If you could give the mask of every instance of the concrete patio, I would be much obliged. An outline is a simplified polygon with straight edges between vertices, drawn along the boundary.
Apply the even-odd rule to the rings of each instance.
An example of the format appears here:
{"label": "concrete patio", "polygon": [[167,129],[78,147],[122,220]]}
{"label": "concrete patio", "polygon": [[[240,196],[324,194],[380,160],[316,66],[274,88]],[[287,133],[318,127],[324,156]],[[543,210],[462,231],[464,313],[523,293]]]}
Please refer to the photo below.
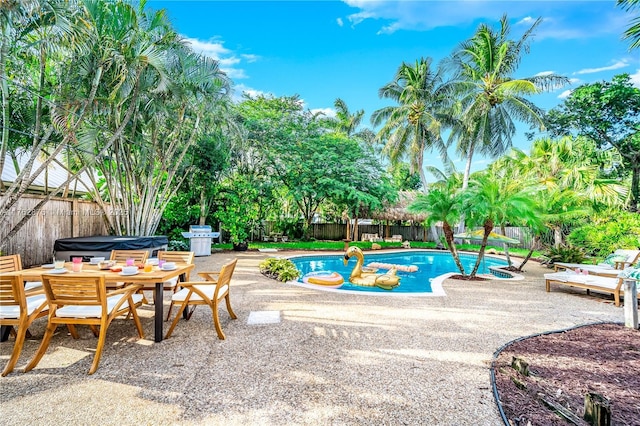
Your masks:
{"label": "concrete patio", "polygon": [[[31,328],[34,337],[26,342],[15,372],[0,380],[0,423],[7,425],[75,424],[98,425],[218,425],[317,425],[321,424],[502,425],[491,388],[489,369],[494,351],[507,342],[521,336],[599,321],[624,321],[624,311],[606,297],[588,296],[581,290],[554,287],[551,293],[545,292],[543,273],[550,271],[532,261],[525,266],[525,281],[444,281],[445,297],[379,297],[325,292],[273,281],[259,274],[258,263],[269,254],[249,251],[244,253],[224,252],[196,259],[196,271],[215,270],[235,256],[239,258],[231,288],[231,303],[239,318],[231,321],[224,307],[219,311],[227,340],[218,340],[208,308],[198,307],[190,321],[180,321],[170,339],[153,344],[153,307],[146,306],[139,310],[148,340],[138,340],[132,321],[117,320],[111,325],[99,369],[94,375],[87,375],[96,341],[88,328],[79,328],[81,339],[75,341],[60,327],[40,365],[28,374],[21,369],[35,353],[47,320],[39,319]],[[1,362],[6,362],[14,340],[0,344]],[[274,253],[288,256],[293,252]]]}

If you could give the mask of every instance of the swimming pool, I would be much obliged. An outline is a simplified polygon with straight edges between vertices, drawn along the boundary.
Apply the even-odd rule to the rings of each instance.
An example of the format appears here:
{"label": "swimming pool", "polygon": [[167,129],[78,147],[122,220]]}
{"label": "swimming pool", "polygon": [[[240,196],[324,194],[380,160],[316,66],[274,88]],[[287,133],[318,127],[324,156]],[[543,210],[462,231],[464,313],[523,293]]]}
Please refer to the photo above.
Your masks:
{"label": "swimming pool", "polygon": [[[343,261],[344,255],[305,255],[289,257],[301,274],[297,284],[314,288],[319,288],[329,291],[336,291],[363,292],[377,294],[404,294],[445,295],[439,284],[442,280],[434,280],[438,277],[451,273],[459,273],[452,256],[449,251],[417,250],[410,251],[374,253],[366,252],[364,260],[365,266],[371,263],[384,263],[406,265],[414,265],[418,267],[418,272],[407,272],[398,270],[397,275],[401,278],[399,286],[390,291],[381,289],[377,287],[366,287],[349,284],[349,277],[356,263],[356,258],[351,258],[345,267]],[[319,271],[333,271],[343,275],[345,282],[339,289],[327,289],[310,284],[304,284],[301,279],[306,274]],[[482,274],[490,273],[489,267],[507,266],[507,262],[501,259],[485,256],[477,273]],[[460,258],[466,272],[470,274],[478,255],[461,253]],[[380,268],[379,273],[383,273],[386,271]]]}

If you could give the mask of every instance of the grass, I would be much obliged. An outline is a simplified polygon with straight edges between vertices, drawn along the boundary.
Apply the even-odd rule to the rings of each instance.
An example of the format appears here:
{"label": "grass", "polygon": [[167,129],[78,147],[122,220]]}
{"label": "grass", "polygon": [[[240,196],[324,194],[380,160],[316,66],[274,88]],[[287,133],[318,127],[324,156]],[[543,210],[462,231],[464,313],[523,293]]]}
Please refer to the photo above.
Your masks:
{"label": "grass", "polygon": [[[331,251],[340,251],[344,250],[344,241],[289,241],[287,242],[249,242],[249,250],[255,250],[269,248],[281,250],[307,250],[320,251],[324,250]],[[411,241],[411,248],[421,248],[432,249],[436,248],[435,242],[429,242]],[[481,245],[467,244],[462,244],[455,247],[460,251],[465,251],[478,252]],[[524,257],[528,254],[529,249],[509,248],[509,254],[513,256]],[[372,242],[351,242],[349,246],[357,246],[364,250],[371,250]],[[393,243],[380,242],[378,243],[383,249],[394,248],[402,248],[401,243]],[[213,244],[211,248],[221,250],[232,250],[232,244]],[[487,250],[493,249],[499,254],[504,254],[504,249],[500,246],[487,246]],[[534,251],[532,258],[538,258],[543,254],[538,251]]]}

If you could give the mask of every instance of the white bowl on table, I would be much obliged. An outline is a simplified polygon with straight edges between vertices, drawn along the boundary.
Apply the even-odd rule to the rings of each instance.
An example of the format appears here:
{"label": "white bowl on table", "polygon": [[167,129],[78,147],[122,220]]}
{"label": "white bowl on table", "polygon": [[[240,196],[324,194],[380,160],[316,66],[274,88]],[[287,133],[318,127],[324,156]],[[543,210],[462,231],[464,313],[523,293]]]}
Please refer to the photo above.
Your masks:
{"label": "white bowl on table", "polygon": [[176,263],[174,262],[165,262],[162,267],[162,269],[166,271],[175,270],[176,268]]}
{"label": "white bowl on table", "polygon": [[134,275],[138,273],[138,267],[136,266],[125,266],[123,267],[122,268],[122,275]]}

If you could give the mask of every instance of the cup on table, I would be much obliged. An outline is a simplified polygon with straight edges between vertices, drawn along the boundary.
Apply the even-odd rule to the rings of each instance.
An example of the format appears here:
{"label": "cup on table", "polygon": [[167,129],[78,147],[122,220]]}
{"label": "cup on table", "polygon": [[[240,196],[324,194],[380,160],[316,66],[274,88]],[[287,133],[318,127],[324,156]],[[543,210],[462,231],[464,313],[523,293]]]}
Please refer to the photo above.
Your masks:
{"label": "cup on table", "polygon": [[61,259],[55,259],[54,261],[54,265],[55,269],[63,269],[65,264],[65,261]]}
{"label": "cup on table", "polygon": [[135,264],[135,260],[132,258],[127,258],[126,261],[126,266],[134,266]]}
{"label": "cup on table", "polygon": [[72,271],[75,272],[80,272],[82,271],[83,263],[81,262],[75,262],[75,260],[72,264]]}
{"label": "cup on table", "polygon": [[165,261],[163,260],[158,260],[158,266],[161,270],[162,269],[165,263]]}
{"label": "cup on table", "polygon": [[153,265],[150,263],[146,263],[144,267],[144,272],[152,272],[153,270]]}

